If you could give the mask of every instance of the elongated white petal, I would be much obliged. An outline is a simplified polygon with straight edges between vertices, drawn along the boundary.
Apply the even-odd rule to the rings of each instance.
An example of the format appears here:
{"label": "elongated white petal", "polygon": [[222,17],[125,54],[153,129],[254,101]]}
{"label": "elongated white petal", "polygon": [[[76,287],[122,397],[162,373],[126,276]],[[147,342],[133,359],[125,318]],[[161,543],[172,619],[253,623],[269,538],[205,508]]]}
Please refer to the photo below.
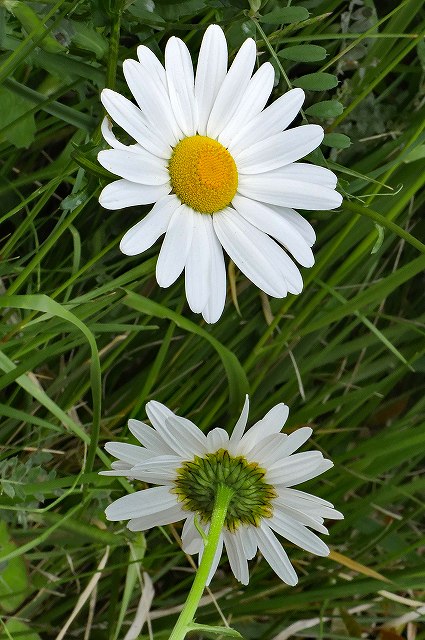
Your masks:
{"label": "elongated white petal", "polygon": [[192,241],[188,254],[185,267],[185,285],[186,295],[189,306],[193,312],[198,313],[202,312],[206,305],[210,294],[210,271],[211,267],[210,244],[209,235],[213,233],[212,224],[212,219],[210,215],[193,212],[193,228]]}
{"label": "elongated white petal", "polygon": [[236,155],[234,158],[237,165],[239,174],[255,175],[276,169],[294,162],[305,156],[319,146],[323,139],[324,135],[324,131],[321,126],[312,124],[299,127],[278,133],[271,137],[260,141]]}
{"label": "elongated white petal", "polygon": [[314,263],[314,257],[311,249],[302,236],[287,220],[265,205],[251,199],[236,195],[233,199],[232,204],[241,216],[252,225],[276,239],[291,252],[299,263],[307,267],[311,267]]}
{"label": "elongated white petal", "polygon": [[277,178],[284,178],[316,184],[332,189],[336,188],[337,180],[337,176],[330,170],[324,167],[301,162],[294,162],[275,170],[275,174]]}
{"label": "elongated white petal", "polygon": [[161,505],[158,505],[158,511],[154,513],[138,518],[130,519],[127,525],[128,529],[132,531],[145,531],[157,526],[162,526],[173,523],[178,522],[184,518],[185,518],[186,514],[179,504],[177,504],[165,509],[161,509]]}
{"label": "elongated white petal", "polygon": [[261,465],[269,469],[273,469],[277,462],[282,465],[287,463],[285,459],[305,443],[311,435],[312,431],[310,428],[306,427],[297,430],[288,436],[284,434],[276,434],[259,441],[250,451],[250,455],[253,459],[261,461]]}
{"label": "elongated white petal", "polygon": [[292,566],[286,553],[267,524],[263,520],[258,528],[256,528],[256,535],[259,549],[267,562],[279,577],[287,584],[294,587],[298,582],[298,578]]}
{"label": "elongated white petal", "polygon": [[141,148],[137,153],[115,149],[103,150],[98,153],[98,162],[105,168],[115,174],[125,179],[139,184],[152,185],[164,185],[168,183],[169,179],[169,174],[165,164],[165,161]]}
{"label": "elongated white petal", "polygon": [[170,184],[158,185],[143,185],[123,179],[112,182],[104,187],[99,197],[99,202],[104,209],[113,210],[118,210],[126,207],[139,205],[150,204],[164,197],[170,192],[171,188]]}
{"label": "elongated white petal", "polygon": [[212,220],[211,225],[208,230],[209,252],[210,259],[209,280],[209,294],[207,302],[202,312],[204,319],[209,323],[214,323],[218,321],[222,314],[225,305],[226,295],[226,271],[222,248],[214,230]]}
{"label": "elongated white petal", "polygon": [[161,455],[163,456],[153,457],[137,464],[131,469],[131,473],[128,475],[137,474],[135,477],[151,484],[162,484],[171,485],[175,479],[177,474],[176,471],[181,464],[182,460],[180,456],[172,455]]}
{"label": "elongated white petal", "polygon": [[271,519],[267,519],[268,525],[277,533],[296,545],[305,550],[320,556],[325,556],[329,555],[329,548],[320,538],[310,531],[302,524],[284,517],[277,510]]}
{"label": "elongated white petal", "polygon": [[173,214],[168,227],[167,232],[160,251],[156,268],[156,275],[159,286],[167,287],[174,283],[182,272],[185,266],[192,239],[193,225],[193,215],[191,209],[185,205],[181,205]]}
{"label": "elongated white petal", "polygon": [[235,534],[225,530],[223,534],[224,543],[231,569],[237,580],[246,586],[249,582],[249,577],[248,564],[240,536],[236,530]]}
{"label": "elongated white petal", "polygon": [[306,219],[293,209],[269,204],[268,207],[272,209],[286,220],[290,224],[298,230],[310,247],[316,242],[316,235],[313,227]]}
{"label": "elongated white petal", "polygon": [[179,127],[186,136],[194,136],[197,126],[197,110],[194,92],[194,78],[192,61],[188,48],[182,40],[173,36],[168,40],[165,51],[165,63],[168,91],[173,112]]}
{"label": "elongated white petal", "polygon": [[303,512],[288,506],[284,506],[280,503],[278,506],[275,499],[273,506],[274,511],[278,510],[284,518],[292,519],[303,524],[320,533],[327,535],[330,533],[323,524],[323,518],[306,513]]}
{"label": "elongated white petal", "polygon": [[277,180],[273,172],[265,173],[250,176],[244,175],[239,176],[238,192],[246,197],[266,203],[286,207],[296,207],[304,209],[317,210],[330,210],[339,207],[342,202],[342,196],[334,190],[324,186],[288,179]]}
{"label": "elongated white petal", "polygon": [[[209,574],[206,582],[206,586],[210,586],[209,585],[212,579],[217,570],[221,557],[223,549],[223,534],[221,533],[215,554]],[[199,564],[201,561],[203,551],[199,552]]]}
{"label": "elongated white petal", "polygon": [[302,89],[297,88],[290,91],[280,97],[269,106],[247,123],[241,123],[241,127],[239,131],[232,140],[229,146],[230,152],[235,155],[259,142],[268,138],[284,130],[294,119],[298,113],[304,101],[305,95]]}
{"label": "elongated white petal", "polygon": [[112,127],[112,123],[106,115],[101,124],[101,129],[102,135],[105,140],[112,148],[127,151],[131,151],[137,153],[138,149],[141,148],[139,144],[130,145],[126,145],[122,143],[118,140],[113,132]]}
{"label": "elongated white petal", "polygon": [[158,433],[151,427],[138,420],[130,419],[128,422],[128,426],[130,431],[151,453],[159,456],[172,454],[174,453],[172,449],[163,439],[159,433]]}
{"label": "elongated white petal", "polygon": [[232,140],[239,131],[242,123],[250,122],[264,107],[268,99],[273,88],[275,74],[273,66],[267,61],[256,71],[250,80],[236,112],[218,137],[219,142],[226,147],[230,144]]}
{"label": "elongated white petal", "polygon": [[276,270],[285,281],[288,292],[295,294],[299,294],[302,290],[303,286],[302,276],[298,268],[289,255],[282,249],[280,245],[275,242],[271,242],[268,246],[269,258],[274,265]]}
{"label": "elongated white petal", "polygon": [[238,52],[227,74],[222,83],[211,111],[207,126],[207,135],[212,138],[216,139],[234,115],[242,99],[251,76],[255,62],[256,56],[256,48],[254,40],[249,38],[244,43]]}
{"label": "elongated white petal", "polygon": [[333,508],[333,504],[330,502],[322,498],[300,490],[294,489],[287,489],[285,488],[278,491],[281,498],[285,503],[290,505],[296,507],[297,504],[305,505],[324,506],[328,507]]}
{"label": "elongated white petal", "polygon": [[165,89],[167,88],[166,75],[164,67],[150,48],[144,45],[139,45],[137,48],[137,55],[140,63],[145,69],[153,79],[162,84]]}
{"label": "elongated white petal", "polygon": [[152,76],[147,68],[134,60],[125,60],[123,64],[123,69],[126,80],[129,87],[153,131],[161,138],[164,143],[174,146],[178,140],[183,136],[178,126],[173,113],[169,97],[166,88]]}
{"label": "elongated white petal", "polygon": [[170,145],[164,142],[148,125],[140,109],[127,99],[115,91],[108,89],[103,89],[101,96],[101,101],[113,120],[121,127],[146,150],[155,155],[168,160],[170,158],[172,150]]}
{"label": "elongated white petal", "polygon": [[158,200],[150,212],[140,221],[126,232],[120,243],[120,250],[126,255],[137,255],[150,248],[167,229],[173,214],[180,205],[178,199],[173,195],[166,195]]}
{"label": "elongated white petal", "polygon": [[215,428],[207,434],[207,453],[213,453],[223,448],[224,449],[228,447],[229,439],[229,435],[224,429],[220,428]]}
{"label": "elongated white petal", "polygon": [[243,407],[240,416],[237,421],[230,437],[228,449],[232,455],[236,455],[238,450],[238,446],[245,430],[247,422],[249,411],[249,397],[250,396],[246,395]]}
{"label": "elongated white petal", "polygon": [[195,94],[198,110],[198,131],[200,135],[206,135],[206,127],[211,111],[213,105],[226,74],[227,70],[227,43],[222,29],[217,25],[210,25],[207,29],[203,38],[199,54],[195,82]]}
{"label": "elongated white petal", "polygon": [[107,452],[119,459],[132,465],[132,466],[149,458],[151,454],[147,450],[140,446],[127,443],[117,442],[106,442],[104,446]]}
{"label": "elongated white petal", "polygon": [[295,484],[299,482],[298,478],[302,478],[305,475],[320,468],[323,461],[323,455],[318,451],[310,451],[292,455],[285,461],[285,465],[281,465],[281,463],[277,463],[267,469],[267,482],[273,484],[275,483],[285,485],[288,483]]}
{"label": "elongated white petal", "polygon": [[195,455],[203,455],[206,451],[206,437],[198,427],[188,419],[176,415],[166,407],[160,403],[155,401],[150,401],[146,406],[146,410],[149,418],[165,442],[180,456],[184,459],[189,459]]}
{"label": "elongated white petal", "polygon": [[225,209],[213,216],[214,229],[223,247],[238,267],[251,281],[268,294],[277,297],[284,297],[286,293],[285,281],[276,270],[276,266],[270,259],[270,244],[274,243],[269,237],[244,220],[235,210]]}
{"label": "elongated white petal", "polygon": [[188,514],[183,527],[181,536],[182,540],[182,547],[185,553],[192,555],[200,552],[203,547],[203,541],[199,533],[194,524],[195,515],[189,512],[185,512]]}
{"label": "elongated white petal", "polygon": [[167,487],[154,487],[123,496],[108,506],[105,512],[107,520],[116,521],[135,518],[139,518],[156,513],[160,510],[169,509],[177,504],[177,499],[175,495],[171,493]]}
{"label": "elongated white petal", "polygon": [[238,454],[248,454],[254,446],[264,438],[279,433],[285,424],[289,414],[289,409],[284,403],[280,403],[274,407],[259,421],[251,427],[243,437],[238,448]]}
{"label": "elongated white petal", "polygon": [[250,525],[246,526],[240,526],[238,530],[243,547],[245,555],[248,560],[252,559],[255,555],[257,551],[257,539],[255,533],[256,527]]}

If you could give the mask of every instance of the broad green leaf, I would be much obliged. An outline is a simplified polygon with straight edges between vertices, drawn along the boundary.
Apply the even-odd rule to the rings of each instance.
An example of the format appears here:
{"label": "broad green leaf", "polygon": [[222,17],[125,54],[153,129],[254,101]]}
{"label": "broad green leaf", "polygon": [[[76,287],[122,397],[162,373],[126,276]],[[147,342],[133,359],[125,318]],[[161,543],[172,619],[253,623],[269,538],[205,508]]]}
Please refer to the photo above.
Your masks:
{"label": "broad green leaf", "polygon": [[123,303],[130,307],[148,315],[160,318],[165,318],[171,320],[179,327],[208,341],[216,351],[222,361],[228,379],[230,402],[234,410],[239,408],[249,387],[247,378],[242,366],[234,353],[226,347],[210,334],[207,330],[197,325],[183,316],[162,305],[136,293],[128,291],[127,296],[123,299]]}
{"label": "broad green leaf", "polygon": [[338,85],[338,80],[336,76],[332,74],[323,72],[318,72],[316,73],[308,74],[298,78],[293,81],[293,86],[298,87],[312,91],[325,91],[334,88]]}
{"label": "broad green leaf", "polygon": [[107,39],[92,26],[80,21],[71,20],[68,22],[70,29],[70,37],[73,45],[80,49],[91,51],[100,59],[107,54],[109,46]]}
{"label": "broad green leaf", "polygon": [[300,22],[307,19],[309,15],[308,10],[303,7],[290,7],[276,8],[259,18],[260,22],[267,24],[287,24]]}
{"label": "broad green leaf", "polygon": [[[17,557],[8,561],[0,562],[0,609],[8,613],[17,609],[28,596],[30,589],[25,563],[23,557]],[[17,546],[10,539],[6,523],[0,521],[0,555],[3,556],[15,550]]]}
{"label": "broad green leaf", "polygon": [[347,135],[339,133],[329,133],[325,135],[322,144],[326,146],[338,149],[343,149],[348,148],[352,144],[350,139]]}
{"label": "broad green leaf", "polygon": [[7,633],[4,629],[0,629],[0,640],[10,640],[11,637],[14,640],[42,640],[39,634],[32,630],[30,626],[20,620],[16,618],[11,618],[7,621],[6,625]]}
{"label": "broad green leaf", "polygon": [[326,101],[322,101],[308,107],[305,112],[308,115],[318,118],[328,119],[329,118],[333,118],[339,115],[343,112],[343,105],[339,101],[335,100],[330,100]]}
{"label": "broad green leaf", "polygon": [[326,58],[327,52],[325,48],[317,45],[303,44],[284,48],[278,52],[278,56],[284,59],[293,61],[308,62],[320,61]]}
{"label": "broad green leaf", "polygon": [[36,129],[34,118],[32,112],[15,124],[12,123],[17,119],[30,111],[31,104],[24,98],[14,93],[7,88],[1,86],[0,91],[0,100],[2,117],[0,123],[1,137],[6,139],[18,148],[28,148],[33,141]]}
{"label": "broad green leaf", "polygon": [[404,157],[404,162],[407,163],[413,162],[425,158],[425,144],[422,144],[417,146],[409,152],[405,158]]}

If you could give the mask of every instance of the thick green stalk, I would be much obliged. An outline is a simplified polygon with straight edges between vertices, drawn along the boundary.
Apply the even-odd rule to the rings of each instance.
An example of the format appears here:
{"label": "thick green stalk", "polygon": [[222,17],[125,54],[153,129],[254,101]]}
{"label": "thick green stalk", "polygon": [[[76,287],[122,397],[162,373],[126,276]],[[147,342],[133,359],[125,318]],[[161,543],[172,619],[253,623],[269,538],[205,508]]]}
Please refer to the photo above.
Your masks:
{"label": "thick green stalk", "polygon": [[183,609],[171,634],[169,640],[183,640],[190,629],[200,600],[204,591],[216,551],[224,523],[227,511],[233,492],[230,488],[224,485],[220,485],[218,489],[213,512],[211,518],[211,523],[203,555],[190,592]]}

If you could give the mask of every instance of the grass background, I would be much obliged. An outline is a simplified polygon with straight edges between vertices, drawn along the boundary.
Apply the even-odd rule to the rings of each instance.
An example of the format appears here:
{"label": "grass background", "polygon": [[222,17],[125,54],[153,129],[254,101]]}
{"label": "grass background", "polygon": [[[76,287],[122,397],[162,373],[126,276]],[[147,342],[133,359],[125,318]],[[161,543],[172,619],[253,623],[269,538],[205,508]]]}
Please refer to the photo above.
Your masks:
{"label": "grass background", "polygon": [[[98,476],[97,471],[109,464],[101,443],[110,439],[129,439],[126,421],[130,417],[144,418],[144,404],[153,397],[205,428],[233,425],[246,391],[251,395],[250,424],[281,400],[291,407],[288,430],[308,424],[315,430],[312,443],[335,461],[335,469],[305,487],[332,501],[346,520],[330,525],[332,557],[323,560],[285,544],[300,576],[299,586],[291,588],[281,583],[260,558],[251,562],[251,583],[244,589],[233,578],[224,557],[211,587],[217,603],[207,600],[199,610],[198,623],[223,624],[225,619],[248,639],[286,639],[285,630],[298,621],[317,619],[314,624],[291,627],[293,635],[310,638],[424,639],[424,249],[422,238],[425,181],[425,11],[419,0],[305,0],[286,4],[272,0],[250,5],[242,0],[128,1],[125,5],[114,0],[0,2],[0,215],[1,215],[0,639],[145,639],[153,633],[146,624],[141,635],[127,636],[142,595],[143,571],[155,590],[151,628],[156,639],[167,638],[193,579],[193,569],[177,544],[180,525],[150,531],[146,537],[126,531],[123,523],[106,523],[102,510],[129,488],[126,482]],[[182,279],[167,291],[158,287],[153,276],[158,247],[132,259],[119,253],[119,238],[148,208],[106,211],[98,205],[97,195],[109,178],[95,160],[102,143],[98,127],[103,116],[98,93],[106,85],[128,95],[120,66],[126,57],[135,57],[136,45],[147,43],[161,59],[168,36],[178,35],[186,40],[196,60],[199,44],[208,23],[221,23],[225,30],[231,57],[248,35],[258,40],[259,61],[271,60],[277,70],[274,98],[294,85],[314,87],[307,91],[307,120],[325,125],[327,145],[310,158],[337,171],[345,200],[341,211],[305,213],[318,232],[315,268],[303,271],[305,289],[299,297],[275,300],[263,295],[230,265],[228,305],[219,324],[208,327],[186,307]]]}

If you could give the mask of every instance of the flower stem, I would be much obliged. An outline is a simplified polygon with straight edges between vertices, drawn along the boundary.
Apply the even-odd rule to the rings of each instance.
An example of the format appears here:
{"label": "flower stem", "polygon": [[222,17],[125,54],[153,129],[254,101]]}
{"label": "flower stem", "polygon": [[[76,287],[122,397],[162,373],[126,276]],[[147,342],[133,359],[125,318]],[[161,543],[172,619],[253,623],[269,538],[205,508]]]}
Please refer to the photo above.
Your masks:
{"label": "flower stem", "polygon": [[197,571],[194,581],[183,609],[168,640],[183,640],[189,630],[207,582],[210,571],[217,548],[224,523],[228,507],[233,494],[233,490],[224,485],[220,485],[217,492],[209,530],[201,562]]}

